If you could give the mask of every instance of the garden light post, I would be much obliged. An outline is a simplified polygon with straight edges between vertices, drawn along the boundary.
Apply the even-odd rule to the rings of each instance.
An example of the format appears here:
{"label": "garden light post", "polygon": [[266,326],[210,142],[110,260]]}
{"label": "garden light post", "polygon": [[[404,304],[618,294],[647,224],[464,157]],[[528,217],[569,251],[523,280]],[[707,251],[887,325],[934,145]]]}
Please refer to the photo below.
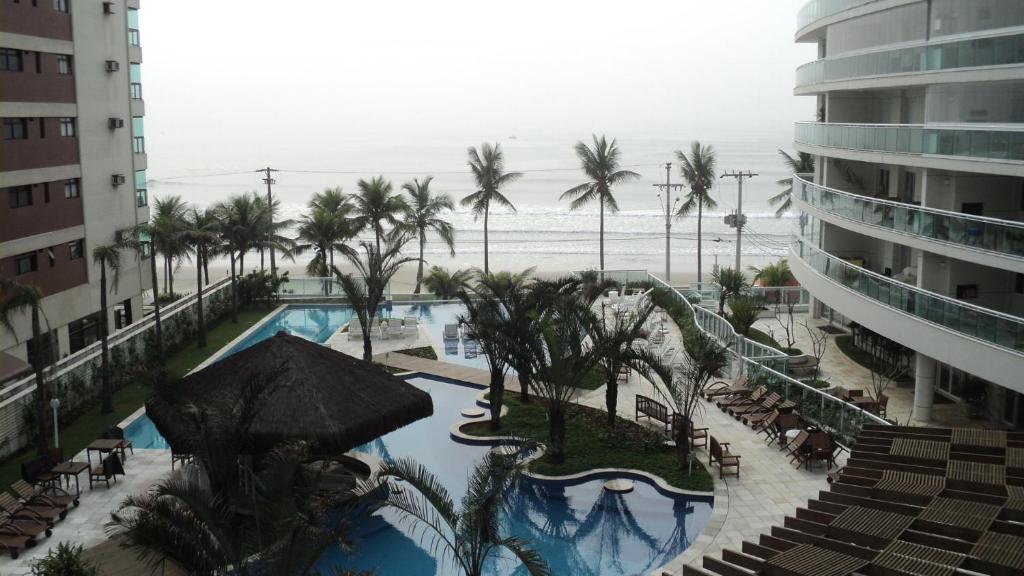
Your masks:
{"label": "garden light post", "polygon": [[50,404],[53,414],[54,443],[55,448],[59,448],[60,446],[58,423],[58,413],[61,403],[57,397],[51,399]]}

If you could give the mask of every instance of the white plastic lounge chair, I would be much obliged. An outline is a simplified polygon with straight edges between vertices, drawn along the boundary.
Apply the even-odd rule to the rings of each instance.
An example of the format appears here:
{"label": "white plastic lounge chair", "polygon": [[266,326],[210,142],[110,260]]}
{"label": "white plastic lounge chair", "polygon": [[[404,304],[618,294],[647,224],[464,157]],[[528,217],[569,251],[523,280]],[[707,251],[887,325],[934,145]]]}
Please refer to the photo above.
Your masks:
{"label": "white plastic lounge chair", "polygon": [[388,322],[380,323],[379,330],[381,336],[381,340],[388,340],[390,336],[390,325]]}
{"label": "white plastic lounge chair", "polygon": [[402,332],[401,333],[402,337],[409,337],[416,338],[418,331],[418,319],[413,316],[406,316],[403,320]]}
{"label": "white plastic lounge chair", "polygon": [[360,322],[357,316],[350,319],[349,326],[348,339],[353,340],[362,339],[363,336]]}
{"label": "white plastic lounge chair", "polygon": [[443,339],[447,341],[450,340],[459,340],[458,326],[455,324],[445,324],[443,334]]}

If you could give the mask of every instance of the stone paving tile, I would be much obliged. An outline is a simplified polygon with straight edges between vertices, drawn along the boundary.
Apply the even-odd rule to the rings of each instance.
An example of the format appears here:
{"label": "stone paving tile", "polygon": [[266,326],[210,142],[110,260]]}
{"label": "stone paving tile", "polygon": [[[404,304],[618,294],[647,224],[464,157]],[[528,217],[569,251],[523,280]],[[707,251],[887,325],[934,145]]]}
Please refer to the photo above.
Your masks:
{"label": "stone paving tile", "polygon": [[[24,551],[16,561],[6,555],[0,560],[0,574],[7,576],[30,575],[29,564],[32,560],[45,556],[48,550],[61,542],[71,541],[89,548],[107,539],[105,525],[110,519],[110,512],[115,511],[126,496],[143,492],[170,473],[170,452],[166,450],[137,449],[133,456],[130,452],[124,465],[126,474],[108,487],[101,483],[90,489],[87,474],[83,473],[79,479],[82,484],[82,493],[79,506],[71,508],[66,518],[55,525],[52,536],[43,539],[34,547]],[[86,461],[84,452],[75,456],[75,461]]]}

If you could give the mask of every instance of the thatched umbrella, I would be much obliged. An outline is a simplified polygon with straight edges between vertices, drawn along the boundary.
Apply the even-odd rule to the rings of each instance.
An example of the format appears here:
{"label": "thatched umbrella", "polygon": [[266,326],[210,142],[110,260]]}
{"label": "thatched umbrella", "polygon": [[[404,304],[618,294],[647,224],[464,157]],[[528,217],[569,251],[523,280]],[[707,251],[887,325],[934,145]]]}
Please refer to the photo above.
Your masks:
{"label": "thatched umbrella", "polygon": [[187,411],[219,415],[221,422],[244,421],[244,453],[263,454],[284,441],[299,440],[309,442],[315,454],[337,455],[432,414],[433,406],[429,394],[371,364],[298,337],[280,333],[188,376],[146,403],[147,414],[175,452],[193,453],[198,432],[194,418],[184,417]]}

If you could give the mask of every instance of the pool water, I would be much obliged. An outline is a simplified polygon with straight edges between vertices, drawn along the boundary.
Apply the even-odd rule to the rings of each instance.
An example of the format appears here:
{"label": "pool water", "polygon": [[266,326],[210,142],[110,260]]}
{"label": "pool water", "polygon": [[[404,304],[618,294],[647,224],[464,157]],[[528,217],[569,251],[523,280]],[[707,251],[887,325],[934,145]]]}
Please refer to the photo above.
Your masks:
{"label": "pool water", "polygon": [[[633,493],[615,494],[603,490],[603,480],[593,480],[572,484],[524,480],[511,492],[502,522],[505,533],[523,538],[550,564],[553,574],[594,575],[630,575],[646,573],[663,565],[685,550],[705,526],[712,509],[710,498],[669,498],[646,483],[637,481]],[[460,410],[473,405],[479,390],[420,376],[408,381],[431,394],[434,405],[434,416],[418,421],[357,449],[381,459],[410,457],[425,465],[444,485],[457,505],[465,491],[472,468],[488,447],[460,444],[450,438],[449,426],[461,418]],[[452,575],[460,573],[450,561],[439,565],[430,553],[432,541],[430,534],[407,522],[394,511],[382,510],[362,521],[353,522],[354,553],[350,555],[340,550],[327,553],[317,568],[337,566],[358,570],[373,570],[379,575]],[[520,575],[527,573],[509,554],[494,561],[489,573],[498,576]]]}
{"label": "pool water", "polygon": [[[679,498],[666,496],[645,482],[637,481],[633,492],[618,495],[603,490],[603,479],[569,483],[523,479],[510,495],[502,520],[504,533],[521,537],[548,562],[554,574],[593,575],[642,575],[668,562],[687,548],[707,523],[713,505],[710,497]],[[474,405],[478,389],[430,378],[415,377],[408,382],[432,394],[434,414],[356,449],[380,459],[411,457],[426,466],[443,483],[456,503],[460,502],[474,464],[488,448],[452,441],[448,427],[461,418],[460,410]],[[400,575],[448,576],[460,573],[450,561],[441,563],[431,553],[433,541],[421,528],[404,520],[387,508],[353,521],[347,536],[357,544],[351,553],[337,549],[327,552],[316,567],[326,572],[332,567],[375,571],[379,576]],[[352,315],[348,306],[316,306],[288,306],[223,355],[231,355],[283,330],[322,343]],[[463,308],[456,304],[394,305],[389,317],[417,316],[439,345],[444,324],[452,323]],[[127,426],[124,433],[136,448],[169,448],[145,414]],[[488,573],[497,576],[519,576],[527,572],[509,555],[494,559]],[[484,358],[452,354],[444,360],[485,368]]]}

